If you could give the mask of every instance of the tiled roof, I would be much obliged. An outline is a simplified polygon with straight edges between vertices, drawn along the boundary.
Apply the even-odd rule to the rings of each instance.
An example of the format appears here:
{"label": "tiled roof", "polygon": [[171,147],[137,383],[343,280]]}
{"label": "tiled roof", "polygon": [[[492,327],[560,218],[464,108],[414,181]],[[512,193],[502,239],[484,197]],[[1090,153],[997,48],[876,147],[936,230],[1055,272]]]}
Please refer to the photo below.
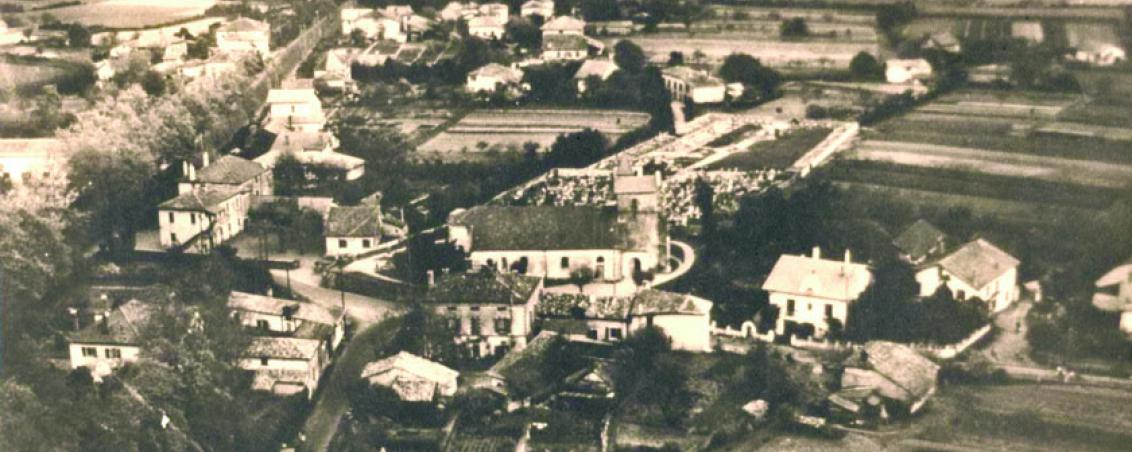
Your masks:
{"label": "tiled roof", "polygon": [[675,78],[696,86],[723,86],[724,84],[722,80],[704,71],[695,69],[687,66],[677,66],[662,69],[663,75]]}
{"label": "tiled roof", "polygon": [[583,51],[588,49],[588,44],[585,38],[582,36],[570,34],[571,35],[550,35],[543,38],[542,47],[543,51],[549,51],[574,50]]}
{"label": "tiled roof", "polygon": [[542,331],[521,350],[514,350],[508,353],[488,370],[489,373],[497,375],[509,382],[514,382],[520,380],[527,382],[522,389],[530,395],[547,388],[554,382],[545,381],[542,370],[543,358],[550,349],[558,334],[548,331]]}
{"label": "tiled roof", "polygon": [[618,297],[608,296],[592,296],[581,294],[558,293],[546,292],[541,295],[537,311],[542,316],[562,318],[573,318],[580,315],[587,319],[626,320],[631,316],[641,316],[671,314],[708,315],[713,304],[707,300],[689,295],[650,289],[646,289],[629,296]]}
{"label": "tiled roof", "polygon": [[81,330],[72,333],[68,336],[71,342],[84,343],[137,344],[141,334],[141,329],[148,319],[152,311],[151,307],[135,299],[127,302],[112,311],[103,323],[92,324]]}
{"label": "tiled roof", "polygon": [[427,303],[446,304],[525,304],[540,286],[541,280],[535,277],[485,270],[479,272],[441,275],[434,287],[430,288],[424,298]]}
{"label": "tiled roof", "polygon": [[521,81],[523,76],[523,72],[516,68],[512,68],[495,63],[491,63],[474,70],[470,75],[474,77],[492,77],[508,83],[517,83]]}
{"label": "tiled roof", "polygon": [[493,16],[477,16],[468,20],[468,28],[478,28],[497,27],[501,28],[505,25]]}
{"label": "tiled roof", "polygon": [[289,131],[284,131],[276,135],[270,150],[289,152],[323,151],[332,145],[333,141],[329,133],[325,132]]}
{"label": "tiled roof", "polygon": [[580,19],[569,16],[558,16],[544,24],[541,28],[542,31],[583,31],[585,26],[585,21]]}
{"label": "tiled roof", "polygon": [[180,195],[159,205],[159,210],[170,210],[197,211],[215,213],[219,213],[219,205],[223,202],[239,194],[240,190],[236,188],[205,188],[203,189],[193,190]]}
{"label": "tiled roof", "polygon": [[304,385],[309,373],[305,370],[295,369],[256,369],[252,384],[252,389],[260,391],[272,391],[277,383],[287,383],[291,384]]}
{"label": "tiled roof", "polygon": [[258,163],[239,157],[231,155],[225,155],[197,172],[196,181],[204,183],[239,185],[269,171]]}
{"label": "tiled roof", "polygon": [[455,216],[452,222],[470,227],[473,250],[600,250],[611,249],[624,251],[631,250],[647,251],[659,245],[660,224],[654,214],[640,213],[624,222],[619,221],[616,210],[598,207],[582,206],[478,206]]}
{"label": "tiled roof", "polygon": [[291,316],[296,319],[313,322],[332,325],[337,324],[342,314],[342,309],[325,307],[317,304],[293,300],[289,300],[237,291],[230,292],[227,305],[229,309],[270,315],[283,316],[285,310],[291,310]]}
{"label": "tiled roof", "polygon": [[763,291],[812,296],[831,300],[850,301],[856,300],[872,281],[871,273],[866,265],[835,260],[824,260],[806,256],[782,255],[763,284]]}
{"label": "tiled roof", "polygon": [[891,342],[881,341],[871,341],[865,344],[863,351],[866,355],[868,367],[891,381],[914,397],[919,398],[925,396],[935,387],[939,366],[907,346]]}
{"label": "tiled roof", "polygon": [[904,230],[894,241],[894,245],[902,252],[915,259],[926,257],[944,244],[947,239],[947,235],[923,219],[920,219]]}
{"label": "tiled roof", "polygon": [[573,79],[585,79],[591,76],[596,76],[604,80],[609,77],[612,73],[619,69],[617,65],[613,61],[601,59],[590,59],[584,61],[575,74]]}
{"label": "tiled roof", "polygon": [[380,237],[382,234],[380,216],[381,218],[381,207],[376,205],[360,205],[356,206],[334,206],[329,209],[325,237]]}
{"label": "tiled roof", "polygon": [[322,343],[320,340],[312,339],[285,337],[255,337],[245,352],[245,356],[253,358],[265,357],[279,359],[296,359],[309,360],[316,356]]}
{"label": "tiled roof", "polygon": [[438,383],[446,382],[459,376],[459,372],[440,364],[404,351],[397,354],[366,364],[361,374],[361,378],[367,378],[397,369],[413,375],[421,379]]}
{"label": "tiled roof", "polygon": [[983,239],[978,239],[968,243],[939,261],[939,265],[945,270],[977,290],[982,288],[1004,273],[1018,266],[1019,262],[1017,259]]}
{"label": "tiled roof", "polygon": [[222,32],[237,32],[260,31],[267,32],[270,28],[269,24],[247,18],[240,18],[220,27],[217,31]]}

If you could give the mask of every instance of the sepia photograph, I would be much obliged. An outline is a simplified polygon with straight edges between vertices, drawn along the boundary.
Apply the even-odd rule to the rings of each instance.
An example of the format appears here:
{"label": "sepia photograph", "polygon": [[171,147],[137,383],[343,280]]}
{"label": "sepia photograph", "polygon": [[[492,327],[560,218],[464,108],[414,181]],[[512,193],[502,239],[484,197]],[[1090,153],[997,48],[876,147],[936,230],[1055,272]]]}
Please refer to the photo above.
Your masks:
{"label": "sepia photograph", "polygon": [[9,452],[776,452],[1131,451],[1132,447],[1132,61],[1132,0],[0,0],[0,451]]}

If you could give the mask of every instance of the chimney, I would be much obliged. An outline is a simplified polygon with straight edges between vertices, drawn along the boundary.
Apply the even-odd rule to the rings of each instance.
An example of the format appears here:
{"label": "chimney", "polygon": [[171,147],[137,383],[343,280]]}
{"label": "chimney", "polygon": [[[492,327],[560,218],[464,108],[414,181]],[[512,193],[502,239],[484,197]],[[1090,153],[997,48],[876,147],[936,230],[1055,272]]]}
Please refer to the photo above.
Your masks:
{"label": "chimney", "polygon": [[851,263],[852,263],[851,257],[851,251],[848,249],[846,249],[844,257],[844,263],[847,265]]}
{"label": "chimney", "polygon": [[815,245],[812,249],[812,258],[815,260],[820,260],[821,258],[821,252],[820,247],[816,246]]}
{"label": "chimney", "polygon": [[187,176],[189,181],[194,181],[196,180],[195,167],[192,163],[188,163],[188,176]]}
{"label": "chimney", "polygon": [[203,160],[202,165],[202,169],[207,168],[210,164],[210,153],[206,151],[203,154],[202,158]]}
{"label": "chimney", "polygon": [[273,297],[273,287],[268,286],[270,287],[267,288],[266,295],[269,297]]}
{"label": "chimney", "polygon": [[435,282],[435,274],[434,270],[429,269],[426,273],[427,277],[427,284],[430,288],[434,286]]}

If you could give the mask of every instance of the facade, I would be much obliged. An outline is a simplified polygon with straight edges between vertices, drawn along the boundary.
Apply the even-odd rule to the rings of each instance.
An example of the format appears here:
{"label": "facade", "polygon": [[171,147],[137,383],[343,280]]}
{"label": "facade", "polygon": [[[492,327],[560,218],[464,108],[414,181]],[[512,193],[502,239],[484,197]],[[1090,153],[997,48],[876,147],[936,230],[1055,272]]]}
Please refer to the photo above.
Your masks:
{"label": "facade", "polygon": [[486,40],[495,40],[502,39],[505,33],[505,27],[506,21],[502,21],[490,16],[477,16],[468,20],[468,31],[469,35]]}
{"label": "facade", "polygon": [[542,59],[546,61],[573,61],[582,60],[588,57],[589,51],[589,44],[584,36],[572,34],[555,34],[551,35],[544,35],[542,42]]}
{"label": "facade", "polygon": [[561,35],[565,35],[584,36],[586,23],[584,20],[568,16],[559,16],[546,22],[541,28],[543,40],[550,36]]}
{"label": "facade", "polygon": [[250,371],[254,374],[252,389],[279,395],[292,395],[306,390],[309,399],[317,388],[322,372],[330,364],[329,353],[321,340],[290,337],[271,337],[263,336],[253,338],[251,343],[244,352],[239,364],[241,368]]}
{"label": "facade", "polygon": [[361,178],[365,171],[365,161],[360,158],[334,151],[337,146],[337,142],[333,136],[326,132],[292,131],[282,131],[275,138],[268,152],[256,158],[255,161],[268,168],[274,168],[278,159],[284,155],[290,155],[296,158],[305,167],[333,168],[338,171],[341,179],[349,181]]}
{"label": "facade", "polygon": [[216,33],[216,44],[219,51],[227,53],[255,53],[266,59],[270,54],[270,27],[268,23],[245,18],[239,18],[220,27]]}
{"label": "facade", "polygon": [[636,31],[636,27],[632,21],[626,20],[621,21],[602,21],[588,22],[586,25],[586,33],[591,36],[624,35],[628,35]]}
{"label": "facade", "polygon": [[1112,269],[1096,281],[1095,285],[1096,289],[1092,299],[1093,306],[1103,311],[1118,313],[1120,317],[1119,322],[1119,330],[1132,338],[1132,263],[1126,263]]}
{"label": "facade", "polygon": [[520,13],[521,17],[527,17],[538,16],[544,19],[553,17],[555,5],[554,1],[550,0],[530,0],[521,4]]}
{"label": "facade", "polygon": [[182,247],[186,250],[206,253],[243,231],[246,224],[251,194],[237,189],[224,189],[209,188],[189,191],[159,205],[158,210],[160,245],[165,249]]}
{"label": "facade", "polygon": [[690,295],[646,289],[629,296],[619,297],[600,297],[581,294],[557,293],[543,293],[537,313],[545,328],[569,336],[583,331],[587,339],[606,342],[618,342],[641,329],[651,326],[659,328],[671,339],[673,349],[697,352],[710,352],[712,348],[710,320],[712,302]]}
{"label": "facade", "polygon": [[895,84],[903,84],[926,80],[932,76],[932,68],[929,62],[924,59],[891,59],[886,61],[885,66],[885,73],[887,82]]}
{"label": "facade", "polygon": [[577,90],[580,95],[587,90],[586,81],[591,77],[596,77],[600,80],[605,81],[620,68],[611,60],[601,59],[587,59],[581,65],[573,78],[577,85]]}
{"label": "facade", "polygon": [[964,245],[936,262],[921,266],[916,275],[916,279],[920,286],[920,296],[932,296],[941,287],[946,287],[957,300],[966,300],[976,298],[985,302],[988,312],[995,313],[1002,311],[1019,299],[1019,292],[1017,278],[1019,261],[1004,251],[983,239],[978,239]]}
{"label": "facade", "polygon": [[234,291],[229,296],[227,307],[231,312],[245,327],[252,328],[260,335],[283,335],[300,338],[323,341],[323,346],[329,352],[336,351],[344,339],[346,318],[343,310],[336,307],[325,307],[314,303],[276,298],[271,296]]}
{"label": "facade", "polygon": [[689,100],[696,104],[705,104],[720,103],[724,101],[726,93],[726,87],[722,80],[709,74],[705,71],[698,70],[685,66],[678,66],[662,69],[662,76],[666,87],[674,101],[682,101]]}
{"label": "facade", "polygon": [[523,73],[520,69],[505,66],[495,63],[490,63],[471,72],[468,75],[466,86],[466,91],[474,93],[493,93],[501,89],[519,86],[523,77]]}
{"label": "facade", "polygon": [[367,364],[360,375],[373,385],[385,386],[394,390],[403,402],[433,402],[440,398],[454,397],[457,389],[459,372],[445,366],[403,351],[395,355]]}
{"label": "facade", "polygon": [[852,263],[850,252],[846,252],[844,260],[825,260],[821,258],[820,249],[815,247],[811,256],[781,255],[762,287],[769,295],[770,304],[779,309],[775,332],[780,335],[814,336],[820,338],[825,337],[835,320],[842,328],[846,325],[850,307],[872,282],[872,275],[866,264]]}
{"label": "facade", "polygon": [[477,14],[480,16],[493,18],[496,21],[504,25],[509,21],[510,10],[508,5],[504,3],[486,3],[480,5],[477,9]]}
{"label": "facade", "polygon": [[382,214],[380,206],[376,203],[354,206],[332,206],[327,215],[325,233],[325,247],[327,256],[354,256],[373,251],[380,242],[382,235]]}
{"label": "facade", "polygon": [[468,346],[475,356],[502,355],[512,348],[525,346],[533,330],[535,310],[543,284],[543,279],[485,269],[471,273],[441,275],[424,296],[424,303],[446,319],[449,327],[456,331],[457,342]]}
{"label": "facade", "polygon": [[326,117],[319,99],[313,86],[313,81],[307,80],[298,82],[291,86],[270,90],[266,101],[268,113],[266,129],[276,133],[283,131],[317,132],[322,130],[326,123]]}
{"label": "facade", "polygon": [[71,368],[76,369],[82,367],[88,368],[96,379],[109,375],[124,364],[137,361],[141,350],[139,339],[141,330],[148,318],[150,311],[149,307],[137,300],[131,300],[109,311],[95,315],[94,322],[86,327],[68,335],[68,349]]}

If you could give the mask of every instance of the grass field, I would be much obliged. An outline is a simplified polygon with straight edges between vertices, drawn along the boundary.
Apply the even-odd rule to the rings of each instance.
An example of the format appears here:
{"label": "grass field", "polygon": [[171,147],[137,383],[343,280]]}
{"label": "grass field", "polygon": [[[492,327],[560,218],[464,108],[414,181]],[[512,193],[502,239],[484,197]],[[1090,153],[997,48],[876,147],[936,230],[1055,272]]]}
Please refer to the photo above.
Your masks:
{"label": "grass field", "polygon": [[830,134],[831,128],[807,128],[797,130],[789,134],[774,140],[756,142],[748,151],[731,155],[708,166],[707,170],[720,169],[736,169],[742,171],[750,171],[770,168],[781,169],[789,168],[804,154],[813,148]]}
{"label": "grass field", "polygon": [[141,28],[159,25],[198,16],[215,4],[216,0],[179,0],[175,1],[155,0],[94,0],[81,5],[45,10],[63,22],[77,22],[89,26],[98,26],[110,28]]}
{"label": "grass field", "polygon": [[[841,40],[808,40],[792,42],[783,42],[776,39],[756,39],[742,34],[673,32],[639,35],[628,38],[641,47],[652,61],[660,63],[667,62],[672,51],[682,52],[688,59],[697,51],[703,52],[707,64],[719,65],[727,55],[734,53],[745,53],[760,59],[763,64],[778,68],[811,68],[846,69],[854,56],[862,51],[876,55],[880,51],[876,41],[860,42],[845,42]],[[608,38],[607,43],[611,46],[623,38]]]}
{"label": "grass field", "polygon": [[418,152],[433,154],[460,154],[468,152],[474,153],[493,149],[501,151],[518,150],[526,142],[537,142],[542,150],[547,149],[559,135],[570,133],[590,128],[600,131],[612,142],[622,135],[647,124],[649,117],[646,113],[611,110],[525,109],[479,110],[470,113],[444,131],[418,147]]}

